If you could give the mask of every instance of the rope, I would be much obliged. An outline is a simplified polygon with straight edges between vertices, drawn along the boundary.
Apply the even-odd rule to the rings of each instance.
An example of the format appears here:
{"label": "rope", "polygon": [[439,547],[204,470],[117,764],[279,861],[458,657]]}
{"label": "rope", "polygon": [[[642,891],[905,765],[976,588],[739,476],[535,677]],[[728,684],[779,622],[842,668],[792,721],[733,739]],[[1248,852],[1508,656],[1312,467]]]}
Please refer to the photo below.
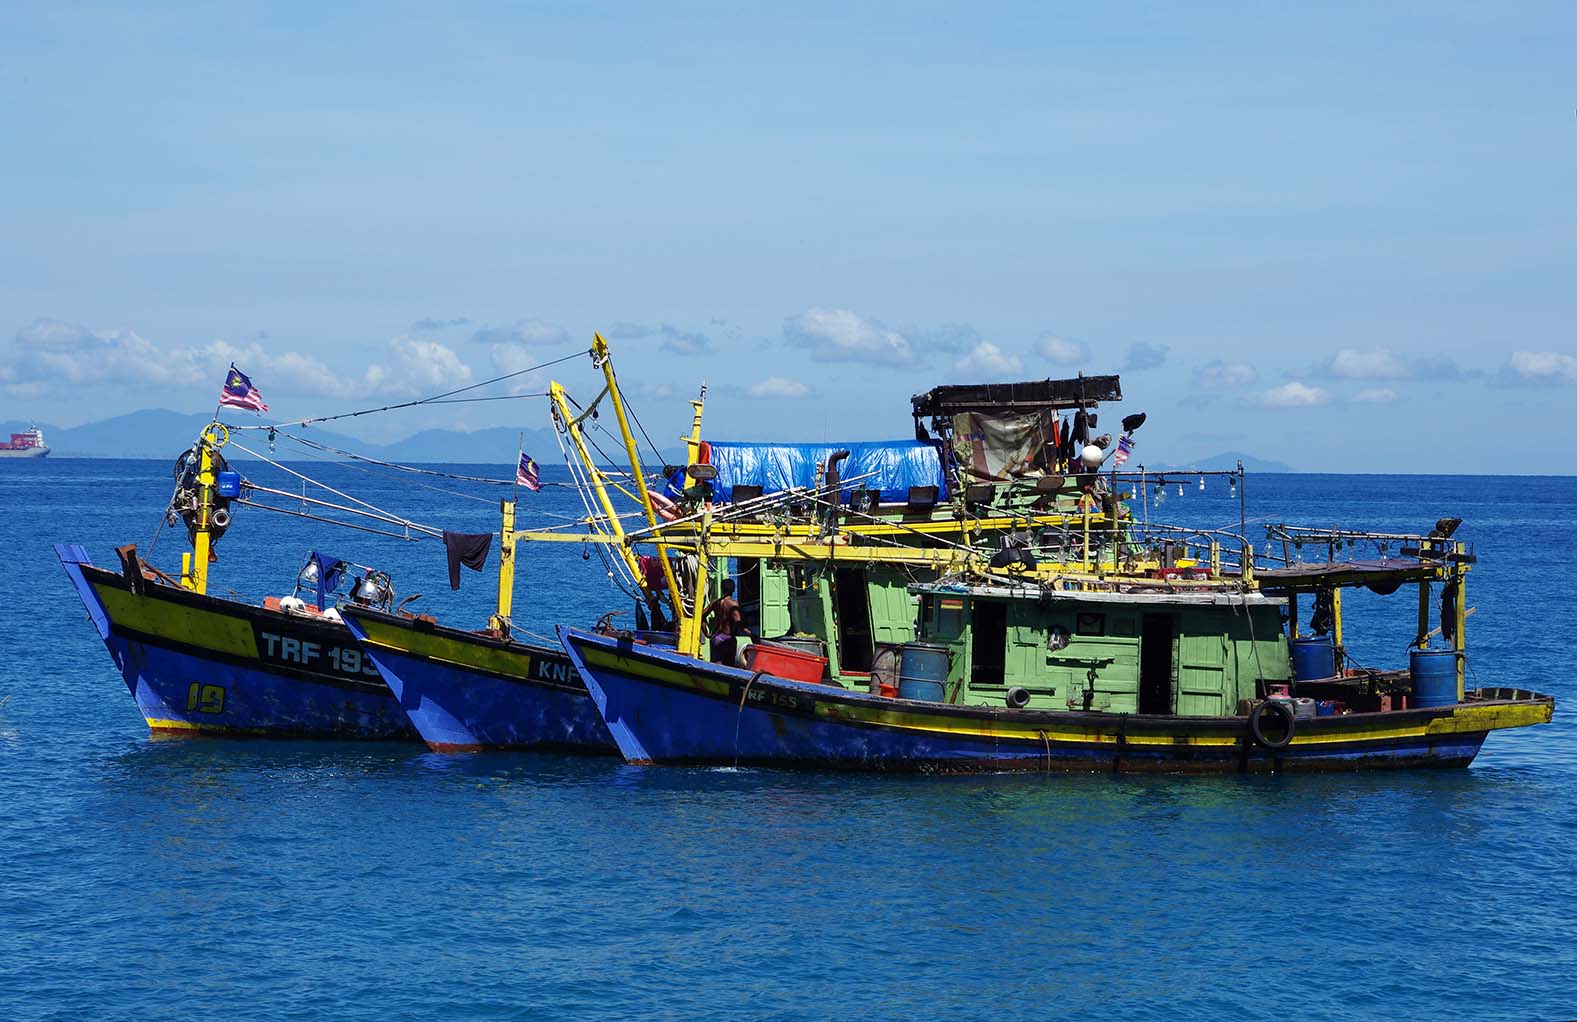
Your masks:
{"label": "rope", "polygon": [[[286,425],[304,425],[326,422],[435,403],[458,403],[442,401],[448,398],[559,364],[589,354],[589,350],[583,350],[553,360],[429,397],[406,402],[330,415],[278,422],[274,424],[236,425],[231,429],[274,429]],[[530,397],[539,395],[510,395],[509,397]]]}
{"label": "rope", "polygon": [[341,521],[323,516],[273,506],[237,497],[235,503],[283,514],[379,535],[411,542],[420,542],[416,537]]}
{"label": "rope", "polygon": [[[562,432],[555,431],[555,436],[587,515],[586,523],[589,528],[596,528],[597,523],[604,521],[606,517],[593,509],[590,501],[591,483],[584,475],[584,468],[568,452]],[[622,557],[613,557],[602,543],[596,544],[598,556],[605,568],[607,575],[626,596],[634,600],[642,599],[639,586]]]}
{"label": "rope", "polygon": [[[513,486],[515,481],[442,472],[405,465],[361,455],[312,440],[284,432],[283,436],[304,446],[328,453],[332,453],[351,460],[412,474],[423,475],[460,481],[507,486]],[[562,485],[549,483],[544,485]]]}
{"label": "rope", "polygon": [[[486,504],[494,504],[493,499],[412,480],[407,484],[426,490]],[[371,468],[351,463],[341,462],[325,454],[310,450],[303,450],[301,454],[323,464],[341,465],[377,478]]]}
{"label": "rope", "polygon": [[230,441],[240,450],[257,458],[306,483],[310,483],[352,502],[368,510],[363,512],[358,512],[353,509],[340,509],[356,513],[372,512],[367,516],[378,518],[393,524],[397,524],[438,537],[442,535],[442,530],[406,519],[330,486],[287,467],[280,463],[247,448],[236,441]]}
{"label": "rope", "polygon": [[[626,402],[625,406],[651,450],[654,457],[659,464],[663,463],[663,458],[655,442],[650,438],[633,406]],[[616,372],[613,379],[617,382]]]}

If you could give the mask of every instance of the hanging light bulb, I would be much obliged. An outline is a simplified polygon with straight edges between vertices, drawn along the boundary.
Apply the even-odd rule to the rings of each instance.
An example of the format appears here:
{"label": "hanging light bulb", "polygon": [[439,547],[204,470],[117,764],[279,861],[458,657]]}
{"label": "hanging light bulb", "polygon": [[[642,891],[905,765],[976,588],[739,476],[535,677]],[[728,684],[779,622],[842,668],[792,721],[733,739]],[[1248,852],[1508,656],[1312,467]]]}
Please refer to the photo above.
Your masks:
{"label": "hanging light bulb", "polygon": [[1199,480],[1199,491],[1204,492],[1206,488],[1205,483],[1205,479],[1202,474]]}
{"label": "hanging light bulb", "polygon": [[1183,494],[1183,484],[1178,483],[1177,488],[1177,494],[1180,498]]}
{"label": "hanging light bulb", "polygon": [[1236,478],[1232,476],[1229,480],[1229,497],[1236,497]]}

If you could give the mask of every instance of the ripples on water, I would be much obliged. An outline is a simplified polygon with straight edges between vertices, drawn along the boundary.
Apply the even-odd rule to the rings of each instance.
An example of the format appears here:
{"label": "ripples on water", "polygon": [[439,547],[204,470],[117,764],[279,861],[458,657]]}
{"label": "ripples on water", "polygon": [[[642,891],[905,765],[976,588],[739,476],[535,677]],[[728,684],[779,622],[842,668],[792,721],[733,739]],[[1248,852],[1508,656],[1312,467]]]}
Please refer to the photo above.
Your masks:
{"label": "ripples on water", "polygon": [[[1568,702],[1552,727],[1493,736],[1470,771],[1315,777],[1139,778],[1028,776],[939,779],[628,767],[608,759],[515,755],[442,757],[408,745],[151,739],[47,547],[52,540],[83,540],[102,563],[125,538],[145,536],[168,492],[160,464],[57,461],[0,472],[14,559],[4,574],[0,710],[0,1007],[5,1017],[468,1018],[1212,1018],[1569,1017],[1577,1013],[1577,895],[1572,894],[1577,825]],[[1301,476],[1252,480],[1253,513],[1399,530],[1459,512],[1485,561],[1469,585],[1475,675],[1569,697],[1573,614],[1564,593],[1534,589],[1577,493],[1577,480]],[[394,568],[396,584],[446,619],[481,623],[490,599],[485,575],[468,575],[458,595],[444,584],[441,550],[337,533],[306,533],[247,512],[222,544],[217,579],[251,598],[283,589],[311,544]],[[539,631],[619,605],[571,547],[526,550],[517,619]],[[366,477],[335,468],[361,493],[457,530],[489,528],[488,507],[366,483]],[[1360,598],[1348,613],[1379,612],[1388,634],[1351,636],[1363,659],[1398,663],[1413,607]],[[1165,508],[1206,525],[1237,517],[1225,494],[1188,495]],[[549,489],[537,506],[568,512],[570,495]]]}

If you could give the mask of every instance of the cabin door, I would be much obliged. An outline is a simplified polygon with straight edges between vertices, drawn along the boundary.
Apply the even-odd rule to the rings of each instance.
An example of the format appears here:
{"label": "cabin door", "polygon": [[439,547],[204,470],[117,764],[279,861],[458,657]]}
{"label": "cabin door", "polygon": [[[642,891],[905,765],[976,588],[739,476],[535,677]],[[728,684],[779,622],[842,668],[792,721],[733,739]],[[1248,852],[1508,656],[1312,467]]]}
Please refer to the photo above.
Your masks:
{"label": "cabin door", "polygon": [[1171,615],[1147,614],[1142,617],[1140,660],[1140,683],[1138,713],[1160,715],[1173,713],[1173,675],[1174,621]]}
{"label": "cabin door", "polygon": [[850,672],[870,672],[873,661],[874,653],[869,600],[866,583],[866,575],[863,570],[838,568],[835,573],[833,582],[838,638],[839,670]]}

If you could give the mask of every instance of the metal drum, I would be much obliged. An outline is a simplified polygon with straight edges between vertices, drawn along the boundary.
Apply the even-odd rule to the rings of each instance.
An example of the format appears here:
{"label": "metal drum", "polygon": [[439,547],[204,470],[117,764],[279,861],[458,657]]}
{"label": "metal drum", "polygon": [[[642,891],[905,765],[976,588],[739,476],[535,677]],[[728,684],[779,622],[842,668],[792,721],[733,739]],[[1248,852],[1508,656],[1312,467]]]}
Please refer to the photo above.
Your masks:
{"label": "metal drum", "polygon": [[1456,670],[1457,657],[1463,655],[1454,650],[1415,650],[1410,655],[1410,669],[1413,685],[1413,695],[1410,701],[1410,707],[1423,708],[1455,705],[1458,701]]}
{"label": "metal drum", "polygon": [[899,669],[900,646],[896,644],[876,643],[871,671],[871,692],[877,692],[884,688],[891,693],[896,691]]}
{"label": "metal drum", "polygon": [[1294,680],[1301,681],[1325,679],[1335,676],[1335,653],[1331,635],[1296,638],[1291,640],[1291,651]]}
{"label": "metal drum", "polygon": [[899,669],[898,692],[900,698],[941,702],[945,697],[946,683],[950,662],[950,649],[946,646],[930,643],[913,642],[903,644],[899,656]]}

